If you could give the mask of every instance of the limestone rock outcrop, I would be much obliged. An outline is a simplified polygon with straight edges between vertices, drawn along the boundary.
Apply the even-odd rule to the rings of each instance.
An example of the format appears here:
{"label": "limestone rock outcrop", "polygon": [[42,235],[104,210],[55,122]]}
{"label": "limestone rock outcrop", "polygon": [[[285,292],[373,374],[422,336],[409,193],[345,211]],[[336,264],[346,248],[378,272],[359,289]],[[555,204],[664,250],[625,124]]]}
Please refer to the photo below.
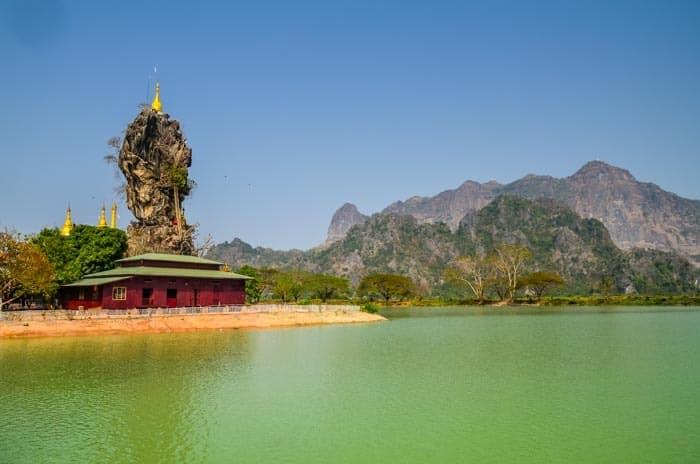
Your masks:
{"label": "limestone rock outcrop", "polygon": [[127,228],[128,244],[128,254],[132,255],[147,252],[156,252],[182,254],[194,254],[194,226],[187,225],[182,204],[192,188],[193,184],[188,175],[188,169],[191,165],[192,151],[187,144],[177,120],[171,120],[167,114],[157,112],[150,108],[144,108],[127,128],[118,158],[118,165],[126,180],[126,194],[127,206],[136,218]]}
{"label": "limestone rock outcrop", "polygon": [[506,186],[500,191],[528,198],[551,198],[566,205],[584,218],[598,219],[605,225],[616,245],[624,250],[638,248],[677,252],[691,261],[696,267],[700,266],[700,201],[681,197],[663,190],[655,184],[637,181],[629,171],[598,161],[593,161],[586,164],[571,176],[561,179],[544,176],[529,176]]}
{"label": "limestone rock outcrop", "polygon": [[452,231],[456,231],[462,218],[469,212],[477,211],[489,204],[497,195],[496,190],[500,185],[494,181],[483,184],[472,181],[466,181],[456,189],[446,190],[433,197],[426,197],[414,196],[405,201],[400,201],[393,203],[384,209],[381,213],[385,213],[414,216],[422,224],[444,223],[448,225]]}
{"label": "limestone rock outcrop", "polygon": [[327,239],[326,244],[330,244],[345,237],[350,228],[355,225],[364,223],[368,217],[359,212],[356,206],[350,203],[346,203],[335,212],[330,223],[327,234]]}

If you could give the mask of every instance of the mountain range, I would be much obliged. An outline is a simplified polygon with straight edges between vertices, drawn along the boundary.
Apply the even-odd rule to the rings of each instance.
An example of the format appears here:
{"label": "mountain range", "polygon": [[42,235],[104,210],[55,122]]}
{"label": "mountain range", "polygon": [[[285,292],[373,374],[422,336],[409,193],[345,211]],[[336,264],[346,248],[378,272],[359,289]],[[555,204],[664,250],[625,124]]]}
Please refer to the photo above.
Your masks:
{"label": "mountain range", "polygon": [[235,268],[247,264],[257,267],[297,268],[346,276],[356,282],[364,275],[376,272],[392,272],[407,275],[433,293],[446,285],[441,276],[448,263],[458,255],[485,252],[496,243],[518,243],[528,246],[534,255],[529,268],[555,270],[567,279],[567,292],[580,293],[590,291],[602,277],[612,277],[620,291],[631,288],[645,292],[673,292],[694,290],[700,259],[700,201],[682,198],[653,184],[638,182],[628,171],[597,161],[588,163],[571,176],[560,179],[547,176],[530,175],[509,184],[466,182],[456,189],[444,191],[433,197],[414,197],[391,204],[379,213],[369,216],[360,213],[354,205],[346,203],[333,214],[325,244],[305,251],[295,250],[283,251],[260,247],[254,248],[239,239],[213,246],[207,256],[226,262]]}
{"label": "mountain range", "polygon": [[[602,222],[609,231],[612,239],[618,247],[624,250],[639,248],[678,252],[696,265],[700,264],[700,201],[684,198],[663,190],[655,184],[639,182],[626,170],[598,161],[588,163],[571,176],[560,179],[548,176],[530,175],[505,185],[493,181],[486,183],[467,181],[456,189],[444,191],[432,197],[414,197],[393,203],[381,212],[412,216],[420,223],[446,223],[452,231],[456,230],[463,217],[468,213],[480,210],[498,196],[506,193],[529,199],[546,198],[555,200],[567,206],[584,218],[594,218]],[[336,212],[329,226],[326,245],[342,238],[352,226],[363,223],[368,217],[359,213],[354,205],[347,203]]]}

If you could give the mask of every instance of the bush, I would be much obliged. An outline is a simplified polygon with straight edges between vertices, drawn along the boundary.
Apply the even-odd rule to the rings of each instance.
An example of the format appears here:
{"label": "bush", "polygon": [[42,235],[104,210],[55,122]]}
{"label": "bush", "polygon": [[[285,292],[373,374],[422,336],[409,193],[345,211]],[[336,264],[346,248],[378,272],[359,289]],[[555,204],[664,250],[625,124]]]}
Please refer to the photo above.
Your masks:
{"label": "bush", "polygon": [[378,313],[379,309],[379,307],[370,303],[365,303],[365,304],[361,306],[361,311],[364,312],[373,314]]}

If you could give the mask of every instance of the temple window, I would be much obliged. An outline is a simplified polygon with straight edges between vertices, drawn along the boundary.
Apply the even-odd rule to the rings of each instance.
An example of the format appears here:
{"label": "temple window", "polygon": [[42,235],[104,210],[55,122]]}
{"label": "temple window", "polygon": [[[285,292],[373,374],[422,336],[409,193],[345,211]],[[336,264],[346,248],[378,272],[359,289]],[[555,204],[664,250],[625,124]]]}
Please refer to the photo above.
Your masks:
{"label": "temple window", "polygon": [[112,300],[126,300],[126,287],[113,287],[112,290]]}

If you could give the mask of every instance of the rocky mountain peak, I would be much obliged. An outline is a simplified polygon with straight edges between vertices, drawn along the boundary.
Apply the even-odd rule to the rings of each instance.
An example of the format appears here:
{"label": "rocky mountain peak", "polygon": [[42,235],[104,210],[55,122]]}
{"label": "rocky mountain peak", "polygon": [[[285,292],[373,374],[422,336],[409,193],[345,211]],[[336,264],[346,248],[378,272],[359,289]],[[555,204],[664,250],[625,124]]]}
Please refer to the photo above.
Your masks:
{"label": "rocky mountain peak", "polygon": [[344,203],[334,214],[328,229],[326,244],[332,243],[343,238],[351,228],[355,225],[364,223],[368,217],[359,212],[359,211],[355,205],[350,203]]}
{"label": "rocky mountain peak", "polygon": [[635,182],[636,180],[628,170],[613,166],[602,161],[596,160],[587,163],[571,176],[569,178],[573,180],[579,180],[605,182],[613,180],[622,181]]}

